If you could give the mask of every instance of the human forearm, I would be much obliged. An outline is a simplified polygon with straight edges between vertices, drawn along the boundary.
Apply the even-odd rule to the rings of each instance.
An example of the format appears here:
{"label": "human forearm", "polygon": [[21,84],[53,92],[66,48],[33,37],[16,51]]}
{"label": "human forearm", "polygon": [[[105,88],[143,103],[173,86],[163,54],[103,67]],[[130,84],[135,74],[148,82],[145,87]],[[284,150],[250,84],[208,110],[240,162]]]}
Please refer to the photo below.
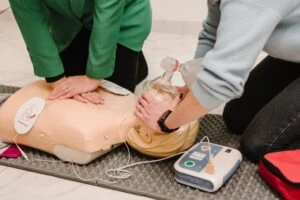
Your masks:
{"label": "human forearm", "polygon": [[165,121],[165,125],[169,128],[172,129],[181,126],[194,120],[198,119],[209,112],[211,110],[207,108],[206,108],[200,104],[194,96],[192,92],[190,91],[182,101],[174,110],[168,117]]}

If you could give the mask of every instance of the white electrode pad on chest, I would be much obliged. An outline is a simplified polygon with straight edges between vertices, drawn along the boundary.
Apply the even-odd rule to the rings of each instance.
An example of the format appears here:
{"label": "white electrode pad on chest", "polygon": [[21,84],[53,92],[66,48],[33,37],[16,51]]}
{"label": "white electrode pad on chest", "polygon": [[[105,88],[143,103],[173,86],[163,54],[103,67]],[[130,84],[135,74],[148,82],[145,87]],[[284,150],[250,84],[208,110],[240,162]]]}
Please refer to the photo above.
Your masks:
{"label": "white electrode pad on chest", "polygon": [[106,80],[102,80],[100,84],[100,87],[109,92],[114,94],[119,95],[125,96],[130,94],[132,93],[128,90],[112,82]]}
{"label": "white electrode pad on chest", "polygon": [[20,134],[25,134],[30,131],[33,126],[35,123],[39,115],[42,111],[44,108],[46,104],[46,102],[43,98],[37,97],[32,97],[23,104],[21,106],[18,110],[15,116],[14,123],[14,127],[17,133]]}
{"label": "white electrode pad on chest", "polygon": [[174,165],[175,171],[175,180],[180,183],[194,187],[203,190],[210,192],[213,192],[219,189],[233,174],[239,165],[242,160],[242,154],[237,150],[232,148],[219,145],[211,143],[203,142],[199,142],[192,147],[179,158]]}

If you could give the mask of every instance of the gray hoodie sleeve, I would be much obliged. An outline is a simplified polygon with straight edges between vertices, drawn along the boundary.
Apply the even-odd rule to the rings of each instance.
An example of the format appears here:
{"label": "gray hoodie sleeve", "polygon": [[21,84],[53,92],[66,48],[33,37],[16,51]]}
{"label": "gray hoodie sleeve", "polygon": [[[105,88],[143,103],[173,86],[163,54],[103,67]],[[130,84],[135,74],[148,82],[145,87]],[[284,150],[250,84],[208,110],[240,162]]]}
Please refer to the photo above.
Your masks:
{"label": "gray hoodie sleeve", "polygon": [[283,17],[291,11],[299,1],[297,0],[286,0],[282,1],[270,0],[221,0],[220,9],[221,17],[218,17],[218,13],[216,9],[211,9],[204,25],[204,29],[200,35],[198,48],[196,56],[204,56],[203,63],[203,70],[197,73],[195,81],[191,87],[192,92],[200,103],[206,107],[210,108],[214,108],[222,103],[241,96],[245,82],[253,65],[257,57],[275,28]]}
{"label": "gray hoodie sleeve", "polygon": [[194,57],[197,58],[204,57],[204,56],[207,52],[213,48],[216,40],[216,36],[217,28],[219,24],[220,16],[220,10],[218,5],[213,5],[210,0],[208,0],[207,3],[208,10],[208,14],[205,20],[202,24],[202,29],[199,35],[198,39],[198,43]]}

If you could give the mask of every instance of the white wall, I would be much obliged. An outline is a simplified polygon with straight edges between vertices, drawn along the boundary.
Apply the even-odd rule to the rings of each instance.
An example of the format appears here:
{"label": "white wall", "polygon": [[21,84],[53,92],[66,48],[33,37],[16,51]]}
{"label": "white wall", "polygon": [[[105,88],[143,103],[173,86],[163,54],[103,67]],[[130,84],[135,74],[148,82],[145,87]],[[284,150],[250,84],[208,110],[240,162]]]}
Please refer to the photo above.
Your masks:
{"label": "white wall", "polygon": [[162,20],[181,21],[199,21],[206,16],[207,10],[206,5],[206,1],[208,0],[150,0],[151,2],[153,12],[153,16],[154,20]]}
{"label": "white wall", "polygon": [[[198,34],[201,27],[201,22],[204,20],[207,13],[206,2],[208,0],[150,0],[151,2],[153,13],[153,26],[152,31],[157,32],[194,35]],[[0,12],[4,10],[9,7],[8,0],[0,0]]]}
{"label": "white wall", "polygon": [[150,0],[151,2],[153,14],[153,26],[152,30],[156,32],[162,32],[184,34],[193,34],[191,35],[198,34],[201,27],[201,22],[205,19],[207,12],[207,8],[206,4],[207,0]]}

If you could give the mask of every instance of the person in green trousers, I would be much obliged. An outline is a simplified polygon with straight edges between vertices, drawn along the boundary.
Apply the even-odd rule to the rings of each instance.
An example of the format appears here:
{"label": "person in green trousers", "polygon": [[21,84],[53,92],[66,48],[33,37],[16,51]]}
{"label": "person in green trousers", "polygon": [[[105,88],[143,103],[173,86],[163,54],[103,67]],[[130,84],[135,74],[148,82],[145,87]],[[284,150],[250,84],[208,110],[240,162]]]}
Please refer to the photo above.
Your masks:
{"label": "person in green trousers", "polygon": [[136,85],[146,77],[148,73],[148,68],[144,57],[142,51],[143,44],[147,37],[151,29],[151,8],[149,0],[10,0],[10,5],[27,47],[33,66],[35,75],[46,78],[44,79],[53,88],[48,99],[60,99],[73,98],[83,102],[100,103],[104,103],[104,99],[95,91],[98,87],[102,79],[106,79],[128,89],[133,92]]}

